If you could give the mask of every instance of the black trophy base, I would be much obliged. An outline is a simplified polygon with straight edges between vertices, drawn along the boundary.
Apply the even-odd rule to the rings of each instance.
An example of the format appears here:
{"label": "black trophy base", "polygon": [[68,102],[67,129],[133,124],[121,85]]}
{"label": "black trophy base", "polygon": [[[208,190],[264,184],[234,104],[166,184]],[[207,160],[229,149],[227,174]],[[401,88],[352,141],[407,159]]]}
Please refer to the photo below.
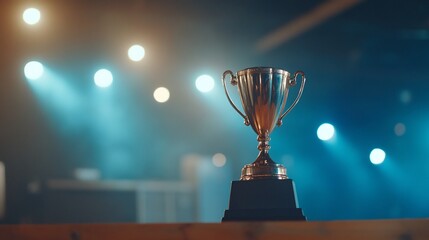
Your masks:
{"label": "black trophy base", "polygon": [[260,180],[234,181],[232,183],[229,207],[227,211],[226,209],[222,222],[231,221],[305,221],[306,217],[304,216],[301,208],[298,208],[298,204],[296,199],[294,183],[291,179],[280,180],[278,179],[262,179]]}

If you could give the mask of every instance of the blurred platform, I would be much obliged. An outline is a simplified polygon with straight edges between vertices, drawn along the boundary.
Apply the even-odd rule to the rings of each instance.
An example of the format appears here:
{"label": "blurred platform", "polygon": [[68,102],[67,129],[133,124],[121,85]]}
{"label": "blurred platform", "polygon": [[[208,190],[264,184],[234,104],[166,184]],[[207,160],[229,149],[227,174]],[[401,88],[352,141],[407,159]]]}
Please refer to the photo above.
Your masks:
{"label": "blurred platform", "polygon": [[19,221],[7,223],[54,224],[85,224],[96,223],[101,224],[126,223],[159,223],[220,222],[223,216],[224,211],[228,206],[230,187],[232,177],[229,167],[219,168],[213,165],[210,159],[198,156],[186,157],[182,162],[180,178],[171,180],[124,180],[102,179],[97,172],[97,169],[79,169],[74,179],[47,179],[43,181],[32,181],[27,184],[27,194],[24,199],[26,208],[22,211]]}
{"label": "blurred platform", "polygon": [[120,223],[124,222],[133,223],[160,223],[198,222],[197,213],[194,207],[195,203],[195,188],[191,183],[182,181],[106,181],[48,180],[40,189],[28,195],[27,200],[32,202],[32,213],[29,218],[29,223],[43,224],[94,223]]}
{"label": "blurred platform", "polygon": [[59,239],[82,240],[100,239],[107,240],[116,240],[123,239],[132,240],[149,239],[153,240],[160,239],[188,239],[225,240],[232,239],[236,240],[245,239],[267,239],[274,240],[278,239],[323,240],[327,239],[334,240],[372,239],[377,240],[429,240],[429,219],[420,219],[418,220],[387,220],[353,221],[309,222],[239,222],[212,224],[96,224],[75,224],[53,225],[6,225],[0,226],[0,239],[15,240],[55,240]]}

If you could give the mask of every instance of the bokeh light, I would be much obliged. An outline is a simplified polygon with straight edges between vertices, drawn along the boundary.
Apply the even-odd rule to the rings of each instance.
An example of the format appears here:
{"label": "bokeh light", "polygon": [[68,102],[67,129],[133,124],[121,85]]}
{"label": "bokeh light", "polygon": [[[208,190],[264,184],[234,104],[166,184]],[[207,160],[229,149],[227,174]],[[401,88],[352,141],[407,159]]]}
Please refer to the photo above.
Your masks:
{"label": "bokeh light", "polygon": [[27,79],[34,80],[38,79],[42,76],[44,72],[44,68],[42,64],[40,62],[36,61],[31,61],[27,63],[24,68],[24,73]]}
{"label": "bokeh light", "polygon": [[214,86],[214,80],[211,76],[207,75],[200,75],[196,80],[195,84],[197,89],[201,92],[208,92],[212,90],[213,90]]}
{"label": "bokeh light", "polygon": [[145,54],[145,50],[142,46],[138,45],[134,45],[130,47],[128,51],[128,55],[130,59],[130,60],[135,61],[140,61],[144,58]]}
{"label": "bokeh light", "polygon": [[412,100],[412,93],[408,90],[402,90],[399,96],[400,101],[404,104],[407,104],[411,102]]}
{"label": "bokeh light", "polygon": [[326,141],[331,140],[335,133],[335,129],[332,124],[327,123],[325,123],[320,125],[317,131],[317,135],[319,139],[323,141]]}
{"label": "bokeh light", "polygon": [[168,89],[164,87],[160,87],[156,89],[153,94],[154,98],[157,102],[163,103],[169,100],[170,96],[170,93]]}
{"label": "bokeh light", "polygon": [[112,84],[113,80],[113,76],[111,72],[109,70],[105,69],[99,69],[94,75],[94,81],[97,86],[103,88],[109,87]]}
{"label": "bokeh light", "polygon": [[371,163],[377,165],[383,163],[385,159],[386,155],[386,154],[383,150],[379,148],[374,148],[370,153],[370,159]]}
{"label": "bokeh light", "polygon": [[38,23],[39,22],[41,18],[41,14],[39,10],[35,8],[29,8],[24,11],[22,16],[25,23],[30,24],[28,25],[33,25]]}
{"label": "bokeh light", "polygon": [[217,167],[222,167],[226,164],[226,160],[227,160],[224,154],[220,153],[217,153],[213,155],[212,160],[213,165]]}
{"label": "bokeh light", "polygon": [[403,136],[405,134],[406,130],[406,128],[404,124],[402,123],[397,123],[394,128],[395,135],[399,136]]}

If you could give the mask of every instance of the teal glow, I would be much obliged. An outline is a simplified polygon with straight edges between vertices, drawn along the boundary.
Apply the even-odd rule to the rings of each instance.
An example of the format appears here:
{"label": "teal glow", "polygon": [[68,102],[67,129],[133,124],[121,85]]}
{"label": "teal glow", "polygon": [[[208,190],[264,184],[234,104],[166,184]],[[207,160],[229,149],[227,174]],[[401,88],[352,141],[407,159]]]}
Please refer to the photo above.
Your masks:
{"label": "teal glow", "polygon": [[34,80],[38,79],[42,76],[44,72],[44,68],[42,64],[40,62],[36,61],[31,61],[27,63],[24,68],[24,73],[27,79]]}

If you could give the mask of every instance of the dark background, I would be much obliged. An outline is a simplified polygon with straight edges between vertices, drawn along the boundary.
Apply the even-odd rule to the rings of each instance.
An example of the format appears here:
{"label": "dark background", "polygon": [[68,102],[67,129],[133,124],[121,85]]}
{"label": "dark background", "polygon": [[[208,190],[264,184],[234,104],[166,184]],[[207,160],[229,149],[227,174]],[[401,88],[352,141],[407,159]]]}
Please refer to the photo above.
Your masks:
{"label": "dark background", "polygon": [[[304,70],[308,81],[301,101],[284,121],[284,125],[273,132],[271,156],[276,161],[286,165],[289,175],[295,181],[301,206],[310,220],[397,218],[429,217],[429,1],[361,1],[323,21],[316,21],[312,26],[272,47],[261,50],[258,44],[273,32],[320,7],[325,1],[207,1],[2,1],[0,11],[0,159],[6,167],[6,223],[21,223],[32,207],[27,195],[29,182],[53,179],[72,179],[75,168],[98,168],[104,180],[180,180],[180,160],[186,155],[193,153],[210,156],[219,152],[224,153],[233,171],[234,179],[238,179],[241,166],[256,159],[256,133],[242,124],[242,120],[228,104],[219,78],[226,69],[236,71],[253,66],[273,66],[291,71]],[[26,81],[23,71],[24,65],[32,59],[42,61],[46,70],[61,84],[53,85]],[[94,72],[101,67],[109,68],[114,76],[113,85],[108,89],[99,90],[92,81]],[[215,90],[203,95],[195,89],[194,81],[200,74],[208,74],[216,78]],[[318,125],[329,121],[337,128],[335,142],[321,142],[316,135]],[[29,6],[39,7],[43,19],[37,26],[27,26],[22,20],[22,11]],[[135,63],[128,60],[126,51],[134,42],[145,46],[146,55],[142,62]],[[160,86],[170,88],[171,99],[162,105],[152,99],[153,90]],[[373,165],[369,160],[369,152],[376,147],[383,148],[388,156],[382,165]],[[394,128],[397,123],[403,123],[407,130],[403,136],[395,135]],[[296,89],[292,89],[289,98],[296,96]]]}

